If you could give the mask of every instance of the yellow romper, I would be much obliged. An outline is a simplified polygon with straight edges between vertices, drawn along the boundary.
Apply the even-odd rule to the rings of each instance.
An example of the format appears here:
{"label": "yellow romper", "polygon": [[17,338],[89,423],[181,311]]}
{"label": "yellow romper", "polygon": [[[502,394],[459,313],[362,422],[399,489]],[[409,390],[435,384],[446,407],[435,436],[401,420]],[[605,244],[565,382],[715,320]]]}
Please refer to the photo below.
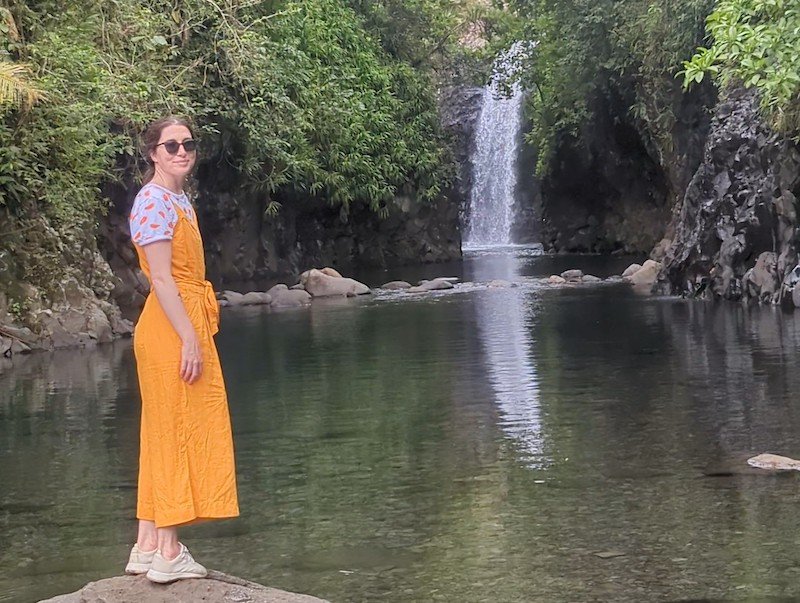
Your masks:
{"label": "yellow romper", "polygon": [[134,347],[142,402],[137,513],[138,519],[154,521],[157,527],[175,526],[205,519],[234,517],[239,515],[231,425],[223,376],[213,336],[218,331],[219,307],[211,284],[206,280],[202,239],[197,225],[173,202],[178,218],[172,238],[172,274],[189,317],[198,335],[203,357],[202,376],[190,386],[179,375],[182,343],[161,307],[153,290],[150,270],[142,247],[135,245],[141,268],[152,285],[134,332]]}

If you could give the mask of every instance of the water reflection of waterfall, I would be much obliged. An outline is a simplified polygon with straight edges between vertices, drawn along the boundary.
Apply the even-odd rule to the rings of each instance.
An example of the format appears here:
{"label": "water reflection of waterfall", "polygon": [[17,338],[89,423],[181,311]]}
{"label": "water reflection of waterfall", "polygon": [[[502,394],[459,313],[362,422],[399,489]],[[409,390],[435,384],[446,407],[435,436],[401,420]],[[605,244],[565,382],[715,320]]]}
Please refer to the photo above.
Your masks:
{"label": "water reflection of waterfall", "polygon": [[[477,295],[475,301],[476,319],[479,336],[487,362],[488,375],[501,416],[500,428],[519,445],[525,463],[536,468],[544,467],[547,463],[544,453],[540,406],[539,381],[534,357],[530,326],[530,320],[533,311],[530,293],[518,288],[486,290]],[[499,254],[482,266],[480,261],[475,262],[472,280],[477,282],[500,278],[511,282],[519,281],[522,258],[511,254]]]}

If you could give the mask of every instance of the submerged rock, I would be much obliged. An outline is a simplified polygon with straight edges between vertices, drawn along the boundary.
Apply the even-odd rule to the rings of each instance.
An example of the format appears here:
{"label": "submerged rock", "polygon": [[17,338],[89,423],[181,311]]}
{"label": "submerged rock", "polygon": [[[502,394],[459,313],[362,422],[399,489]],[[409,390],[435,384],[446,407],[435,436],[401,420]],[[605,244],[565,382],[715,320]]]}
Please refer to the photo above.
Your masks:
{"label": "submerged rock", "polygon": [[308,595],[294,593],[268,587],[212,570],[205,579],[182,580],[166,585],[152,583],[143,576],[122,576],[91,582],[79,591],[45,600],[39,603],[71,603],[98,602],[118,603],[139,601],[149,603],[195,603],[201,601],[215,602],[266,603],[326,603],[325,600]]}

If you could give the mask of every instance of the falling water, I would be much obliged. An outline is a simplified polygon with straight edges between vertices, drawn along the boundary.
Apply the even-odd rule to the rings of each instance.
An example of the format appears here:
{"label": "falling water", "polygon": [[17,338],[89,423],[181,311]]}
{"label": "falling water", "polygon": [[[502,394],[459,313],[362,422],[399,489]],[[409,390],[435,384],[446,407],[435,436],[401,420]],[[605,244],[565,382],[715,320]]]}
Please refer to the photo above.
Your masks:
{"label": "falling water", "polygon": [[502,93],[503,80],[519,69],[514,64],[533,47],[517,43],[506,53],[499,58],[491,84],[484,89],[482,107],[476,132],[476,149],[472,160],[473,168],[473,185],[470,195],[467,225],[464,234],[464,247],[468,249],[512,245],[511,231],[514,220],[514,211],[522,111],[523,93],[518,83],[511,84],[510,95]]}

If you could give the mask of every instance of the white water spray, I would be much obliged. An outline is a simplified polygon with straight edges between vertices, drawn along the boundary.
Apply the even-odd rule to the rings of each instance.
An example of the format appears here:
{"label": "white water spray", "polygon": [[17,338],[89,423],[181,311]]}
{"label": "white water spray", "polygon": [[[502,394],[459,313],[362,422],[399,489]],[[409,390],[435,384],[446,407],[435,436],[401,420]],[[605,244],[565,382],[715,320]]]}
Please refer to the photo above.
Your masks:
{"label": "white water spray", "polygon": [[464,249],[513,245],[511,232],[514,222],[515,198],[516,194],[520,133],[522,118],[523,93],[518,82],[511,84],[510,95],[503,93],[504,82],[510,77],[514,78],[519,72],[521,59],[525,59],[536,45],[518,42],[497,59],[491,84],[484,89],[482,107],[476,131],[476,150],[472,159],[473,171],[473,185],[470,195],[467,223],[464,235]]}

